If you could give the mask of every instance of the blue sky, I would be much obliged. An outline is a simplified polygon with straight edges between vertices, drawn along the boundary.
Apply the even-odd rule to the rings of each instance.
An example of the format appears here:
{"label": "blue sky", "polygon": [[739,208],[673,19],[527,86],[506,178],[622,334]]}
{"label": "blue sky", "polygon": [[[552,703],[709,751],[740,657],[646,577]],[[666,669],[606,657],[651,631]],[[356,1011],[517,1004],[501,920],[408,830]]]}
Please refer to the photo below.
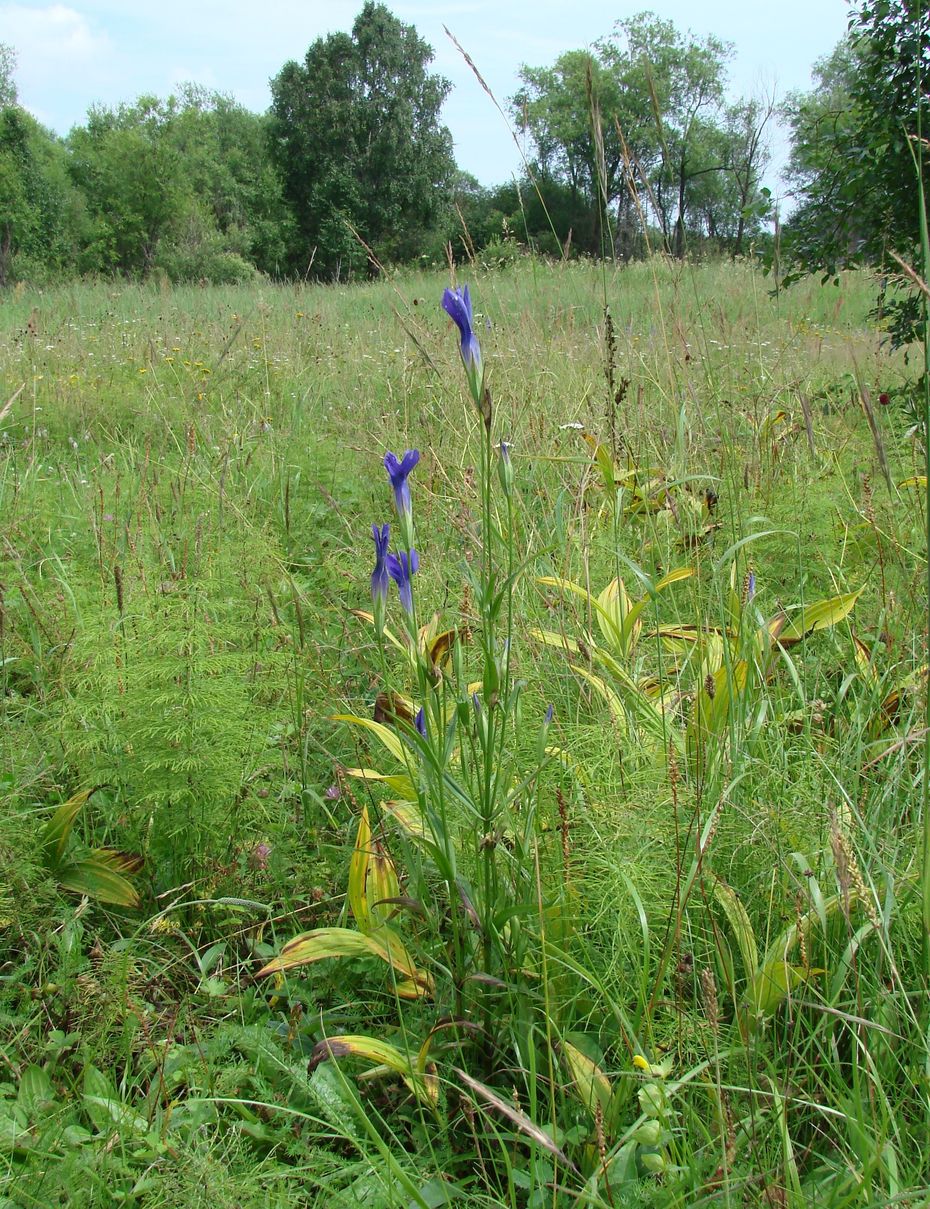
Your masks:
{"label": "blue sky", "polygon": [[[288,59],[301,58],[312,39],[337,29],[349,29],[364,0],[118,0],[74,0],[51,4],[39,0],[0,1],[0,40],[13,45],[18,54],[17,81],[21,102],[42,121],[62,134],[81,121],[91,103],[117,104],[149,91],[163,96],[186,80],[231,93],[248,108],[263,110],[269,103],[268,81]],[[734,44],[735,56],[730,69],[730,92],[735,95],[808,88],[813,61],[829,52],[845,31],[848,8],[841,0],[782,0],[764,5],[756,0],[645,0],[641,3],[550,0],[417,0],[387,5],[400,19],[412,23],[435,50],[434,68],[452,81],[454,87],[443,114],[455,140],[458,163],[486,185],[506,181],[519,167],[520,155],[504,122],[442,29],[445,24],[457,36],[504,107],[516,89],[520,64],[549,65],[562,51],[582,47],[611,32],[615,20],[647,8],[698,35],[712,33]],[[775,136],[776,165],[784,156],[784,140]]]}

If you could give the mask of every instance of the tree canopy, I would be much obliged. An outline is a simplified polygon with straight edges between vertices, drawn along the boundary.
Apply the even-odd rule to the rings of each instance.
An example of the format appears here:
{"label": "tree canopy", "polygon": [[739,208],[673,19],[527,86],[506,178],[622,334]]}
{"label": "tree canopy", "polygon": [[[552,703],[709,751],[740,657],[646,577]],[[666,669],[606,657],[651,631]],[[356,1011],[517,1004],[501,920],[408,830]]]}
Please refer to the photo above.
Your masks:
{"label": "tree canopy", "polygon": [[348,34],[339,33],[315,40],[301,63],[288,62],[272,82],[271,146],[295,221],[297,238],[292,242],[289,265],[292,270],[337,273],[365,263],[366,255],[354,231],[382,258],[408,258],[416,254],[433,226],[440,222],[455,174],[451,136],[440,120],[440,109],[451,85],[445,79],[428,71],[433,52],[410,25],[403,24],[382,5],[368,1]]}
{"label": "tree canopy", "polygon": [[690,238],[709,236],[739,253],[747,229],[756,229],[765,207],[760,185],[768,154],[763,132],[773,107],[758,100],[725,103],[726,66],[733,48],[713,36],[699,38],[648,12],[617,22],[612,33],[589,50],[564,53],[551,68],[522,68],[523,87],[513,99],[513,112],[535,143],[537,168],[543,180],[566,184],[575,198],[586,200],[582,226],[573,233],[590,250],[632,252],[645,219],[656,223],[665,248],[682,257]]}
{"label": "tree canopy", "polygon": [[[891,251],[914,263],[918,259],[920,222],[916,173],[921,170],[925,189],[930,189],[930,162],[923,142],[930,133],[930,102],[926,86],[930,78],[930,14],[923,0],[864,0],[852,10],[848,38],[815,67],[816,86],[810,93],[792,95],[784,107],[792,138],[790,171],[799,205],[786,230],[786,246],[800,272],[820,271],[829,278],[844,267],[865,264],[896,270]],[[897,343],[914,339],[921,310],[917,292],[909,291],[882,307]]]}

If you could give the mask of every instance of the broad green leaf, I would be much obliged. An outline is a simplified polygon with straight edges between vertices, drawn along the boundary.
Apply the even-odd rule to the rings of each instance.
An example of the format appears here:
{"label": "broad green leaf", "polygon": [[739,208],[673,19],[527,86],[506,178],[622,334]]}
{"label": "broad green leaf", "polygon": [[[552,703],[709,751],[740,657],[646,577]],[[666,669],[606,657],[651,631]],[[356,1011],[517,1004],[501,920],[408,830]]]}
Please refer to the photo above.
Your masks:
{"label": "broad green leaf", "polygon": [[21,1073],[17,1097],[18,1103],[33,1121],[37,1114],[54,1102],[55,1092],[48,1074],[43,1068],[31,1063]]}
{"label": "broad green leaf", "polygon": [[759,965],[757,945],[749,916],[744,906],[733,889],[718,878],[714,886],[714,895],[726,915],[739,946],[747,982],[752,985]]}
{"label": "broad green leaf", "polygon": [[135,889],[127,879],[114,869],[110,860],[96,853],[85,859],[71,862],[56,869],[56,877],[64,889],[96,900],[103,903],[132,908],[139,907],[139,897]]}
{"label": "broad green leaf", "polygon": [[849,615],[864,589],[864,585],[857,590],[804,606],[783,629],[778,641],[783,646],[794,645],[817,631],[835,626]]}
{"label": "broad green leaf", "polygon": [[44,829],[42,842],[50,861],[55,865],[62,860],[77,815],[95,790],[93,788],[80,791],[58,807]]}

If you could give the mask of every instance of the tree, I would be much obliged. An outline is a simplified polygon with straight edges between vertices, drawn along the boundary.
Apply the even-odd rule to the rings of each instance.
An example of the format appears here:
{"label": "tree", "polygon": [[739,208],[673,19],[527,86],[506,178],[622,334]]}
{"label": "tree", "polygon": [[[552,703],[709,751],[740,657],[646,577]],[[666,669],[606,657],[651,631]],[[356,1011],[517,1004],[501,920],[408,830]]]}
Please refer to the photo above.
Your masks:
{"label": "tree", "polygon": [[121,105],[115,110],[92,106],[85,126],[73,129],[69,137],[72,176],[85,197],[87,214],[81,266],[84,270],[144,275],[154,268],[161,245],[180,221],[191,187],[181,168],[181,158],[170,137],[177,116],[174,106],[145,95],[131,105]]}
{"label": "tree", "polygon": [[57,275],[72,257],[77,200],[67,176],[65,151],[60,141],[17,104],[0,107],[0,288],[25,276],[40,279]]}
{"label": "tree", "polygon": [[[845,266],[866,265],[894,267],[888,254],[893,250],[913,264],[918,259],[920,220],[917,202],[917,164],[922,162],[924,189],[930,191],[930,161],[922,141],[930,132],[930,99],[926,90],[930,74],[930,15],[924,0],[867,0],[856,5],[851,14],[848,38],[815,68],[816,87],[810,94],[790,96],[785,108],[792,139],[790,175],[799,204],[786,229],[785,251],[794,257],[797,273],[819,271],[829,279]],[[906,291],[883,309],[895,343],[905,343],[917,338],[922,306],[917,291]]]}
{"label": "tree", "polygon": [[446,80],[427,71],[433,52],[410,25],[401,24],[383,5],[366,2],[350,34],[338,33],[314,41],[301,64],[289,61],[272,82],[271,143],[298,234],[291,253],[290,268],[329,276],[364,265],[366,256],[351,228],[355,229],[381,259],[414,256],[429,231],[445,217],[455,172],[450,133],[440,122],[440,110],[450,86]]}
{"label": "tree", "polygon": [[578,50],[564,53],[551,68],[522,67],[520,75],[524,87],[512,99],[513,110],[524,131],[529,132],[536,147],[536,162],[542,193],[552,193],[551,184],[562,183],[568,186],[574,210],[555,232],[563,242],[571,229],[574,243],[585,251],[602,252],[610,249],[612,238],[607,212],[620,201],[627,201],[624,149],[618,119],[621,112],[626,119],[626,100],[620,79],[606,67],[596,53]]}
{"label": "tree", "polygon": [[0,110],[17,104],[17,90],[14,78],[14,74],[17,58],[15,50],[7,44],[0,42]]}
{"label": "tree", "polygon": [[682,36],[671,23],[646,12],[616,24],[613,37],[605,44],[609,57],[634,79],[637,72],[645,76],[646,92],[659,137],[659,161],[649,176],[666,248],[681,258],[686,247],[686,220],[691,184],[703,175],[723,171],[725,164],[706,152],[714,148],[715,140],[709,135],[722,110],[726,63],[732,54],[732,47],[711,35],[701,40],[690,34]]}
{"label": "tree", "polygon": [[[588,51],[568,51],[550,68],[521,68],[523,87],[512,100],[513,112],[533,138],[542,191],[551,183],[567,185],[578,200],[573,223],[576,242],[590,250],[611,250],[612,244],[628,255],[633,249],[635,228],[651,215],[659,223],[666,249],[681,257],[685,253],[689,224],[695,234],[727,232],[727,243],[741,249],[747,223],[762,213],[760,179],[765,160],[764,131],[772,107],[746,101],[727,107],[724,101],[725,68],[732,48],[716,38],[681,34],[671,22],[643,13],[616,23],[613,33]],[[613,216],[613,229],[608,231],[607,212]]]}

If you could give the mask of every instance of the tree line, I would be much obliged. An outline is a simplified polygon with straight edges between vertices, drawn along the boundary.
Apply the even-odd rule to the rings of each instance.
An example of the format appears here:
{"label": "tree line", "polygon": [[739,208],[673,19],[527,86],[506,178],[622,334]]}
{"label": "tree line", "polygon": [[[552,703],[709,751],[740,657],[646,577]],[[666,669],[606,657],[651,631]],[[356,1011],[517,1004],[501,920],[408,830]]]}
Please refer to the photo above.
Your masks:
{"label": "tree line", "polygon": [[776,106],[773,96],[728,100],[725,79],[733,47],[714,36],[696,37],[647,12],[616,23],[611,34],[586,49],[567,51],[548,67],[523,66],[510,114],[527,150],[524,177],[489,189],[459,170],[441,110],[451,84],[430,70],[432,51],[414,29],[369,0],[348,32],[316,39],[301,61],[287,62],[271,82],[272,102],[266,114],[251,113],[229,97],[190,84],[168,99],[146,96],[114,108],[95,106],[65,139],[54,136],[17,104],[11,48],[0,47],[0,283],[80,274],[143,276],[159,273],[172,280],[243,281],[254,275],[332,280],[367,273],[374,264],[438,260],[449,243],[457,254],[503,260],[526,247],[552,255],[589,254],[623,259],[661,248],[676,257],[713,250],[737,255],[765,239],[773,204],[762,182],[769,161],[768,138],[774,117],[787,121],[791,139],[789,180],[801,204],[785,229],[785,253],[801,266],[826,269],[880,255],[894,232],[915,234],[913,156],[925,98],[927,21],[921,0],[860,0],[851,11],[850,36],[815,71],[815,87]]}

